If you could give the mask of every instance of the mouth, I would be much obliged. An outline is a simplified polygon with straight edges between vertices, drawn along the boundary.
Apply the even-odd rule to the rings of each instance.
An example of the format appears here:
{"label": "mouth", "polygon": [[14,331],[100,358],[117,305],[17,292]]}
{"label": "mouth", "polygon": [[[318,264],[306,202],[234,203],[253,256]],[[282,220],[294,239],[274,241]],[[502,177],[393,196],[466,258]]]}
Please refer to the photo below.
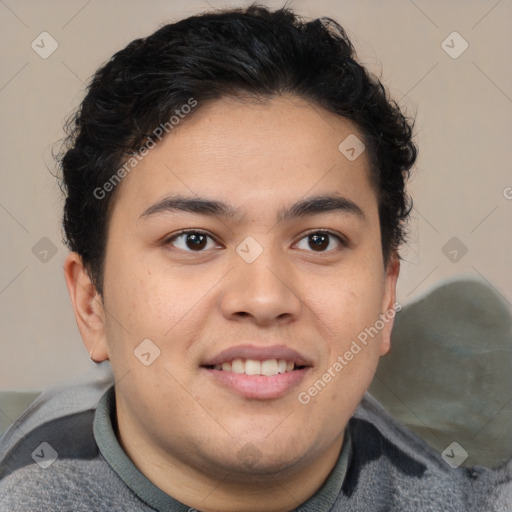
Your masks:
{"label": "mouth", "polygon": [[255,359],[245,359],[237,358],[230,361],[226,361],[221,364],[203,366],[207,369],[248,375],[259,375],[269,377],[302,369],[307,366],[296,365],[294,361],[288,361],[284,359],[267,359],[262,361]]}
{"label": "mouth", "polygon": [[294,350],[284,346],[263,347],[252,345],[245,345],[229,348],[207,361],[201,367],[213,381],[214,385],[219,385],[223,388],[249,399],[266,400],[275,399],[286,395],[303,380],[308,372],[313,366],[312,362]]}

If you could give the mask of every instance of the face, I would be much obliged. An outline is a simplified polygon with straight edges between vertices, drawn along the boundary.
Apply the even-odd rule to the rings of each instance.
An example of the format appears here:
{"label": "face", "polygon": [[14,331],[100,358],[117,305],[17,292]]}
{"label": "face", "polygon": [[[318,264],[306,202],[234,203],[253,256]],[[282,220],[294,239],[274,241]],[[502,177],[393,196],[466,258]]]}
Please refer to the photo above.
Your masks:
{"label": "face", "polygon": [[337,148],[349,134],[362,138],[352,123],[297,98],[283,97],[256,104],[226,98],[203,105],[157,146],[121,181],[110,220],[104,274],[104,316],[92,333],[81,327],[83,339],[97,360],[109,357],[115,374],[119,430],[126,449],[136,437],[152,454],[208,472],[232,471],[240,475],[267,475],[280,471],[292,473],[312,465],[341,444],[343,430],[372,380],[380,356],[388,351],[392,320],[378,323],[379,332],[362,343],[361,332],[373,326],[393,307],[398,265],[395,260],[385,268],[383,261],[376,194],[369,179],[369,167],[365,152],[351,161]]}

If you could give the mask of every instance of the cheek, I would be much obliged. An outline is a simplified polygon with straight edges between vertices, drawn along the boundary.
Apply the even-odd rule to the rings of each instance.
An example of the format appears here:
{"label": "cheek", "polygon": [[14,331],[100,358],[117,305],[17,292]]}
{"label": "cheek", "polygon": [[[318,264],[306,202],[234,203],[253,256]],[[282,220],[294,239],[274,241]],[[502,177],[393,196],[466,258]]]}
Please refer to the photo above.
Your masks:
{"label": "cheek", "polygon": [[383,280],[382,275],[376,268],[373,272],[371,268],[362,264],[360,268],[354,267],[347,269],[318,282],[314,285],[308,284],[303,291],[304,301],[318,317],[329,335],[347,341],[348,337],[355,337],[364,329],[374,324],[381,312],[383,292]]}
{"label": "cheek", "polygon": [[187,349],[187,340],[193,338],[195,331],[193,324],[197,318],[193,315],[187,314],[198,301],[196,294],[180,289],[183,285],[178,278],[173,279],[154,270],[138,266],[135,273],[125,266],[119,265],[109,275],[110,283],[106,297],[107,321],[107,337],[112,368],[125,402],[124,407],[129,408],[133,415],[141,419],[155,415],[168,415],[168,408],[184,407],[190,397],[179,384],[184,381],[181,368]]}
{"label": "cheek", "polygon": [[136,269],[121,265],[112,268],[109,277],[109,285],[106,289],[107,329],[108,342],[111,349],[111,359],[120,366],[140,370],[139,366],[132,353],[143,340],[149,339],[160,349],[163,357],[159,361],[176,361],[184,356],[194,339],[200,335],[205,318],[206,309],[215,307],[209,292],[212,286],[211,279],[197,274],[193,276],[173,268],[140,264]]}
{"label": "cheek", "polygon": [[361,398],[372,382],[379,359],[380,345],[380,334],[370,330],[379,318],[381,312],[382,296],[381,276],[368,273],[364,275],[356,274],[341,276],[339,284],[332,284],[323,295],[316,292],[315,315],[319,320],[318,324],[322,330],[325,352],[309,388],[302,389],[311,399],[308,406],[308,420],[323,424],[323,429],[336,435],[339,425],[347,422],[359,403]]}
{"label": "cheek", "polygon": [[187,306],[194,298],[190,287],[183,288],[179,277],[168,272],[166,273],[150,264],[129,265],[128,258],[117,266],[111,265],[109,275],[107,292],[110,311],[122,322],[133,337],[142,335],[147,337],[154,336],[160,337],[172,327],[173,320],[180,317]]}

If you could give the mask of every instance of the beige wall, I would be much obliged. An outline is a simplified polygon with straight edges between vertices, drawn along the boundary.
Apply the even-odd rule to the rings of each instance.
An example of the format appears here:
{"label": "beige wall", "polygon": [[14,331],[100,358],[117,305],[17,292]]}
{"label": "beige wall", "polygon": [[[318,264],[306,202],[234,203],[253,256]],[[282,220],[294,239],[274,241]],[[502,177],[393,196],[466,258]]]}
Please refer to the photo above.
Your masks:
{"label": "beige wall", "polygon": [[[512,3],[481,0],[433,0],[295,1],[292,6],[305,17],[331,16],[339,21],[351,36],[362,61],[381,74],[393,96],[413,114],[417,109],[417,139],[421,153],[411,186],[415,199],[410,242],[403,252],[404,260],[399,287],[399,299],[405,304],[443,280],[465,276],[489,282],[510,304],[512,300],[511,256],[512,178],[512,79],[510,69],[512,50]],[[0,115],[2,119],[0,189],[0,226],[2,237],[0,253],[0,322],[1,328],[0,389],[40,389],[92,368],[76,327],[62,275],[62,266],[66,253],[59,227],[62,202],[58,186],[46,167],[54,169],[50,148],[62,135],[62,121],[83,98],[84,82],[111,54],[135,38],[149,34],[160,25],[209,8],[236,4],[214,0],[204,1],[67,0],[51,1],[6,0],[0,4],[0,32],[4,49],[0,78]],[[442,49],[441,42],[455,30],[469,43],[469,48],[455,60]],[[45,60],[30,47],[33,40],[45,30],[58,42],[58,49]],[[451,262],[442,251],[450,238],[457,237],[469,250],[458,262]],[[45,236],[58,251],[45,262],[40,261],[31,250]],[[448,39],[452,52],[461,48],[461,41]],[[271,1],[266,4],[277,8],[283,3]],[[44,240],[38,251],[47,248]]]}

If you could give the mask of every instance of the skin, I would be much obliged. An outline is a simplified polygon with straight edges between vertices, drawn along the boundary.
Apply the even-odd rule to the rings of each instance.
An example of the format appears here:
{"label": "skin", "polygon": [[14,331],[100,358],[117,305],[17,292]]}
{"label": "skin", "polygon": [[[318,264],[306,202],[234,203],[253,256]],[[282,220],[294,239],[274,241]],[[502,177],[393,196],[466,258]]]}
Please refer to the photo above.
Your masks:
{"label": "skin", "polygon": [[[132,461],[153,483],[181,502],[204,511],[287,512],[308,499],[320,488],[335,464],[343,442],[345,427],[371,382],[380,357],[390,351],[390,322],[306,405],[299,403],[298,394],[312,386],[363,331],[394,306],[399,264],[396,254],[385,267],[382,254],[376,193],[369,179],[369,165],[365,153],[351,163],[337,148],[350,133],[362,137],[351,122],[295,97],[281,97],[259,103],[224,98],[202,105],[157,146],[122,181],[112,210],[106,252],[103,297],[98,295],[77,254],[70,253],[65,264],[65,274],[80,333],[94,361],[110,359],[116,382],[118,438]],[[251,342],[260,345],[285,344],[313,361],[302,382],[281,397],[270,400],[248,399],[218,384],[200,365],[225,348]],[[149,207],[174,194],[220,200],[240,210],[236,218],[172,211],[140,217]],[[344,211],[324,212],[277,223],[277,212],[304,198],[335,193],[357,204],[365,217]],[[185,236],[166,243],[170,236],[190,227],[209,232],[213,236],[199,253]],[[160,350],[160,356],[146,367],[133,354],[143,339],[150,339]],[[264,250],[250,265],[235,250],[250,235]],[[319,228],[335,232],[349,242],[345,247],[332,235],[319,251],[307,236]],[[259,460],[250,466],[238,454],[248,442],[256,448]]]}

